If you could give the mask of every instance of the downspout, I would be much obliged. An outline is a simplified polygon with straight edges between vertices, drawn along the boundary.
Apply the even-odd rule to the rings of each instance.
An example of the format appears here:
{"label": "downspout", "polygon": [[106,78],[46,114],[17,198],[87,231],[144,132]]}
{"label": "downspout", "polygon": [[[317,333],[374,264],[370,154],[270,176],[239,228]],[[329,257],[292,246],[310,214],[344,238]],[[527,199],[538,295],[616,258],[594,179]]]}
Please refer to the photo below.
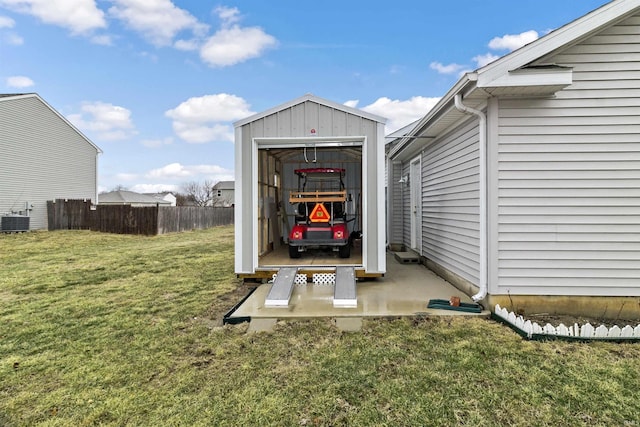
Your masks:
{"label": "downspout", "polygon": [[479,264],[480,268],[479,287],[479,292],[471,297],[474,302],[482,301],[487,296],[487,273],[488,269],[487,262],[487,175],[487,156],[486,152],[487,140],[487,119],[485,114],[481,111],[467,106],[462,103],[462,96],[459,92],[454,99],[456,108],[463,113],[477,116],[479,120],[479,205],[479,247]]}

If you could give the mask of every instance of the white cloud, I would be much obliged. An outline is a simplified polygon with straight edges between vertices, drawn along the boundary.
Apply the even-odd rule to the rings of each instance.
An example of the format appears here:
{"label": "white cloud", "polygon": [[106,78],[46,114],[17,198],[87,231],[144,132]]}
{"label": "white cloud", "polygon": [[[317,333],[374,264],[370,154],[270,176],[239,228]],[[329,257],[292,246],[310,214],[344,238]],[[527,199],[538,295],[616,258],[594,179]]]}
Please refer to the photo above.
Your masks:
{"label": "white cloud", "polygon": [[359,102],[359,100],[349,100],[345,102],[344,101],[344,105],[352,108],[356,108]]}
{"label": "white cloud", "polygon": [[158,180],[159,179],[182,179],[186,181],[191,180],[209,179],[214,181],[225,180],[230,180],[234,179],[233,171],[216,165],[183,165],[180,163],[171,163],[160,168],[154,169],[148,172],[145,176],[148,179]]}
{"label": "white cloud", "polygon": [[214,11],[218,16],[222,22],[223,26],[229,26],[240,21],[240,13],[238,9],[234,7],[233,8],[224,6],[218,6]]}
{"label": "white cloud", "polygon": [[169,137],[161,139],[150,139],[142,140],[141,143],[144,146],[150,148],[158,148],[167,145],[171,145],[173,142],[173,138]]}
{"label": "white cloud", "polygon": [[103,102],[84,102],[81,107],[81,112],[68,115],[68,119],[81,130],[91,132],[96,139],[105,140],[120,140],[129,138],[136,134],[131,118],[131,113],[128,109],[108,103]]}
{"label": "white cloud", "polygon": [[107,26],[103,11],[98,8],[95,0],[0,0],[0,5],[21,13],[25,13],[34,16],[43,22],[56,25],[70,30],[74,34],[84,34]]}
{"label": "white cloud", "polygon": [[109,46],[113,45],[111,37],[108,35],[99,35],[91,37],[91,42],[98,45]]}
{"label": "white cloud", "polygon": [[277,42],[274,37],[264,32],[264,30],[258,27],[242,27],[237,24],[240,19],[238,8],[217,7],[215,10],[222,22],[222,28],[217,31],[214,35],[208,38],[200,50],[201,59],[206,63],[213,67],[221,67],[234,65],[252,58],[259,57],[265,50],[276,46]]}
{"label": "white cloud", "polygon": [[440,98],[434,97],[426,97],[416,96],[406,100],[394,100],[384,97],[378,99],[373,103],[360,109],[387,118],[386,129],[387,133],[397,130],[422,117],[438,102]]}
{"label": "white cloud", "polygon": [[473,61],[476,62],[478,68],[480,68],[500,58],[500,56],[491,54],[492,53],[487,53],[483,55],[478,55],[473,58]]}
{"label": "white cloud", "polygon": [[194,34],[202,36],[208,31],[208,26],[199,22],[196,18],[187,11],[176,6],[169,0],[114,0],[115,5],[109,8],[109,14],[121,20],[128,26],[139,33],[153,44],[157,46],[170,46],[175,36],[182,31],[189,30]]}
{"label": "white cloud", "polygon": [[508,34],[501,37],[496,37],[491,40],[488,45],[490,49],[497,50],[505,50],[512,51],[521,47],[538,39],[539,35],[535,30],[531,30],[519,34],[511,35]]}
{"label": "white cloud", "polygon": [[20,88],[25,88],[30,87],[35,85],[34,81],[28,77],[24,76],[12,76],[7,78],[6,83],[7,87]]}
{"label": "white cloud", "polygon": [[245,100],[237,96],[222,93],[191,98],[183,102],[175,108],[165,112],[166,116],[173,119],[173,128],[177,136],[186,142],[197,143],[204,143],[214,141],[233,141],[234,134],[229,122],[243,118],[254,114]]}
{"label": "white cloud", "polygon": [[260,27],[250,27],[242,28],[236,25],[230,28],[224,28],[218,31],[205,42],[200,51],[201,60],[213,67],[219,67],[230,66],[254,58],[259,57],[266,49],[274,47],[277,43],[274,37],[266,33]]}
{"label": "white cloud", "polygon": [[436,71],[441,74],[453,74],[457,73],[465,68],[465,66],[459,64],[453,63],[446,65],[435,61],[430,64],[430,68]]}
{"label": "white cloud", "polygon": [[170,184],[137,184],[131,187],[131,191],[139,193],[159,193],[167,191],[174,192],[178,192],[180,189],[178,185]]}
{"label": "white cloud", "polygon": [[8,17],[4,16],[0,16],[0,28],[13,28],[15,24],[15,21],[12,19]]}
{"label": "white cloud", "polygon": [[125,181],[129,182],[134,180],[138,178],[138,174],[126,173],[119,173],[115,175],[115,179],[119,181]]}
{"label": "white cloud", "polygon": [[19,46],[24,44],[24,39],[20,36],[16,34],[11,33],[7,35],[4,38],[9,45]]}

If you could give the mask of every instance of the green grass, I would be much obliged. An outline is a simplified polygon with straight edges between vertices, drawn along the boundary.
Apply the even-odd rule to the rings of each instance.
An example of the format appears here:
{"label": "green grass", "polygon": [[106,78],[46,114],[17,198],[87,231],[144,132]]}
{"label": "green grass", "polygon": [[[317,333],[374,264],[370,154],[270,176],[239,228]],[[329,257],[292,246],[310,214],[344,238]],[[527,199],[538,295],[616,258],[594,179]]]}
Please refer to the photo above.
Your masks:
{"label": "green grass", "polygon": [[209,230],[152,237],[125,236],[85,232],[41,232],[0,236],[0,425],[114,425],[325,426],[500,425],[640,425],[640,344],[527,342],[502,325],[484,319],[428,318],[365,320],[361,333],[342,333],[328,319],[279,323],[274,333],[246,334],[246,325],[220,327],[220,316],[245,293],[233,274],[233,228],[222,227]]}

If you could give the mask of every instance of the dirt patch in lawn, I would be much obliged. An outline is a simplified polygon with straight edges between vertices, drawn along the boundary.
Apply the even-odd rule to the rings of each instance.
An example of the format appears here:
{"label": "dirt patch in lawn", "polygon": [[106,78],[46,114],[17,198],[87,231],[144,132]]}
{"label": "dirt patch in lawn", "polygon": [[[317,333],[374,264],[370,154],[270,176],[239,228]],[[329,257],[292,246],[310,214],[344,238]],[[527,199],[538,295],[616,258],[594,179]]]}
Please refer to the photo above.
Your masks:
{"label": "dirt patch in lawn", "polygon": [[525,320],[538,323],[541,327],[548,323],[554,326],[557,326],[563,324],[568,327],[575,324],[582,325],[588,323],[595,327],[602,325],[609,327],[618,326],[621,328],[627,325],[634,327],[640,323],[638,320],[626,319],[604,319],[596,317],[564,315],[543,313],[539,314],[532,314],[524,316]]}

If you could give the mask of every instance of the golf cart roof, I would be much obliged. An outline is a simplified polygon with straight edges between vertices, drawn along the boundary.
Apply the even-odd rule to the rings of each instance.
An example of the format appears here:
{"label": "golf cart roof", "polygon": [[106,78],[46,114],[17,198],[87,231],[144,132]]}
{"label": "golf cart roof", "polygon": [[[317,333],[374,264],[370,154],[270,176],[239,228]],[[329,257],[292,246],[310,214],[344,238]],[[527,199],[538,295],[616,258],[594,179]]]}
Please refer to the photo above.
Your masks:
{"label": "golf cart roof", "polygon": [[300,176],[304,176],[310,174],[321,174],[325,173],[327,174],[334,173],[338,173],[343,176],[345,169],[341,168],[307,168],[305,169],[297,169],[293,171]]}

